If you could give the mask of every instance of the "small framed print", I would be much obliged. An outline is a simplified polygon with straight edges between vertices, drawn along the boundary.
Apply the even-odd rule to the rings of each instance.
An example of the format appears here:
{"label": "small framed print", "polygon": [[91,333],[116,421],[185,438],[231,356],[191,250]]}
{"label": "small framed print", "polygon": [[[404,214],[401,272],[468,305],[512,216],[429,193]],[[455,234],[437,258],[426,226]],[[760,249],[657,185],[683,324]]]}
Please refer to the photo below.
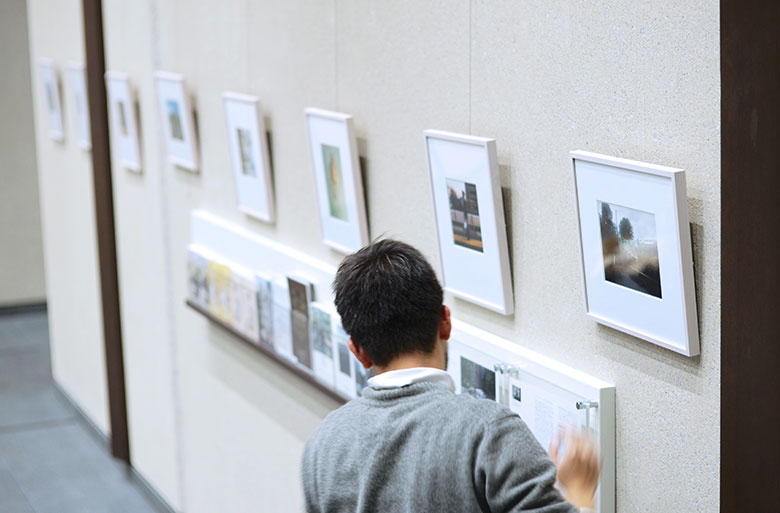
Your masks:
{"label": "small framed print", "polygon": [[53,61],[48,59],[41,59],[39,63],[40,76],[42,85],[48,125],[48,132],[51,138],[60,142],[64,141],[64,134],[62,110],[60,96],[59,80],[57,70]]}
{"label": "small framed print", "polygon": [[505,315],[513,314],[514,307],[503,204],[500,187],[495,143],[493,139],[426,129],[424,136],[426,145],[445,290],[460,298]]}
{"label": "small framed print", "polygon": [[266,130],[260,103],[256,97],[229,92],[223,93],[230,147],[237,192],[239,209],[248,214],[263,221],[270,223],[274,221],[274,206],[269,154],[267,145]]}
{"label": "small framed print", "polygon": [[140,145],[135,98],[128,76],[124,73],[113,71],[107,71],[106,79],[109,116],[112,150],[115,158],[119,165],[131,171],[140,173],[141,169]]}
{"label": "small framed print", "polygon": [[595,321],[688,356],[699,355],[699,343],[685,175],[683,170],[581,151],[572,151],[570,155],[575,188],[580,240],[580,250],[586,315]]}
{"label": "small framed print", "polygon": [[312,369],[315,377],[332,388],[336,388],[335,374],[334,343],[334,320],[337,316],[332,305],[314,302],[310,305],[311,323]]}
{"label": "small framed print", "polygon": [[162,126],[165,137],[169,161],[175,165],[194,172],[199,170],[199,162],[193,113],[185,89],[184,79],[182,75],[159,71],[155,75]]}
{"label": "small framed print", "polygon": [[351,115],[312,108],[306,108],[305,113],[310,140],[324,243],[337,250],[348,254],[356,251],[368,243],[368,231],[362,180],[352,119]]}
{"label": "small framed print", "polygon": [[86,79],[86,71],[84,65],[80,63],[71,62],[66,66],[67,79],[71,95],[71,108],[75,115],[77,130],[77,137],[79,146],[86,150],[91,149],[91,142],[90,123]]}

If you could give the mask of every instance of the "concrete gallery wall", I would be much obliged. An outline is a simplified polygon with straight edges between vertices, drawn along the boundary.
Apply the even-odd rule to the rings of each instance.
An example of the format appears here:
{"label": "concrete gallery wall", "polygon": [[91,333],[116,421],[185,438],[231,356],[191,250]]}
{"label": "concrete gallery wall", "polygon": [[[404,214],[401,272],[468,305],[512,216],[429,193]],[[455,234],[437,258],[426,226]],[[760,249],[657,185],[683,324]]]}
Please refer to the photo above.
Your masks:
{"label": "concrete gallery wall", "polygon": [[[108,434],[109,430],[101,302],[100,298],[91,154],[79,147],[76,140],[76,120],[71,107],[71,90],[63,72],[68,61],[84,62],[84,49],[81,2],[77,0],[27,0],[28,24],[39,187],[53,375],[56,381],[103,433]],[[39,73],[39,60],[52,59],[59,73],[65,140],[59,143],[48,136],[46,105]]]}
{"label": "concrete gallery wall", "polygon": [[[617,505],[621,513],[669,511],[710,512],[718,509],[719,449],[719,122],[719,26],[717,1],[659,2],[555,2],[473,1],[205,1],[104,1],[107,69],[128,72],[138,92],[143,170],[140,176],[114,165],[114,184],[132,460],[137,469],[173,507],[186,512],[298,511],[302,504],[298,481],[299,460],[306,438],[337,404],[184,306],[190,209],[199,207],[335,265],[342,257],[322,245],[303,109],[312,106],[353,113],[364,168],[370,236],[393,236],[415,244],[439,267],[422,130],[435,128],[496,138],[502,184],[507,190],[516,314],[505,317],[448,297],[456,316],[617,385]],[[702,347],[700,357],[686,358],[591,322],[584,317],[573,189],[567,152],[582,149],[687,169]],[[221,94],[228,89],[261,97],[270,136],[279,221],[270,226],[244,216],[237,208]],[[170,165],[165,157],[153,78],[156,69],[184,74],[197,116],[203,170],[197,175]],[[65,151],[47,140],[38,129],[44,179],[55,152]],[[39,7],[32,14],[53,27],[75,16]],[[45,195],[44,211],[54,209],[62,200]]]}
{"label": "concrete gallery wall", "polygon": [[43,302],[46,298],[35,147],[26,4],[26,0],[7,0],[0,3],[0,67],[3,71],[0,80],[0,140],[0,155],[2,159],[0,171],[0,306],[7,306]]}

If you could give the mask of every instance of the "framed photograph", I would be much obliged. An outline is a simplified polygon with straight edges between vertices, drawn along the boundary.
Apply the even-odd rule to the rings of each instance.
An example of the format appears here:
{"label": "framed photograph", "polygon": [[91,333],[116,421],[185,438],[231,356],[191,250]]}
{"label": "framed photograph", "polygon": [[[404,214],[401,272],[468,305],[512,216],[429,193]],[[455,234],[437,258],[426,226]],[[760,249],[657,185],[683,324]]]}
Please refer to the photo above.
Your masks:
{"label": "framed photograph", "polygon": [[169,161],[175,165],[191,171],[197,172],[199,168],[199,161],[193,112],[186,92],[183,76],[167,72],[157,71],[155,75],[162,126],[165,137]]}
{"label": "framed photograph", "polygon": [[287,279],[290,298],[290,320],[292,336],[292,345],[293,353],[299,363],[307,368],[312,369],[312,359],[309,326],[310,316],[309,306],[312,300],[312,292],[313,288],[311,282],[299,277],[288,277]]}
{"label": "framed photograph", "polygon": [[494,365],[500,361],[483,353],[477,349],[452,337],[448,343],[448,372],[455,383],[456,393],[469,395],[478,399],[486,399],[497,401],[499,396],[498,389],[498,383]]}
{"label": "framed photograph", "polygon": [[572,151],[570,155],[575,188],[585,306],[586,315],[595,321],[688,356],[699,355],[699,343],[685,175],[683,170],[581,151]]}
{"label": "framed photograph", "polygon": [[230,267],[223,263],[215,260],[210,260],[208,264],[207,274],[207,278],[209,289],[209,310],[216,318],[229,325],[233,325],[234,305],[231,271]]}
{"label": "framed photograph", "polygon": [[503,204],[499,180],[495,140],[486,138],[427,129],[424,133],[434,206],[445,290],[460,298],[505,315],[513,314],[514,307]]}
{"label": "framed photograph", "polygon": [[40,59],[39,64],[40,77],[42,85],[48,125],[48,131],[51,138],[60,142],[64,141],[64,132],[58,73],[53,61],[48,59]]}
{"label": "framed photograph", "polygon": [[352,119],[351,115],[312,108],[307,108],[305,112],[311,147],[324,243],[337,250],[346,254],[353,253],[368,243],[368,231],[362,180]]}
{"label": "framed photograph", "polygon": [[224,92],[223,99],[225,108],[230,150],[235,178],[239,209],[251,216],[269,223],[274,222],[274,203],[269,154],[266,136],[266,129],[260,103],[257,97],[229,92]]}
{"label": "framed photograph", "polygon": [[140,145],[138,123],[135,98],[128,76],[124,73],[109,70],[106,75],[107,96],[112,150],[117,163],[128,170],[140,173],[141,169]]}
{"label": "framed photograph", "polygon": [[77,137],[79,146],[86,150],[91,149],[91,139],[90,124],[85,69],[84,65],[80,63],[70,62],[66,68],[67,78],[71,95],[71,107],[72,111],[75,115],[77,128]]}

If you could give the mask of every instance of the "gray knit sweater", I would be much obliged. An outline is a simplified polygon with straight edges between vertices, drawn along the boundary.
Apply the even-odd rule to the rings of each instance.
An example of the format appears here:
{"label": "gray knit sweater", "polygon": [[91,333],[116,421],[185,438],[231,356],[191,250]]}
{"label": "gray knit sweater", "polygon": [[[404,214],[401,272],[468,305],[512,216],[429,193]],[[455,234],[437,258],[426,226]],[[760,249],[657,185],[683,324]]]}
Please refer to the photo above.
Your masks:
{"label": "gray knit sweater", "polygon": [[395,512],[416,513],[495,512],[576,513],[577,509],[562,499],[554,487],[556,469],[522,420],[509,410],[492,401],[454,394],[445,386],[428,382],[422,382],[395,389],[365,388],[363,397],[352,401],[327,416],[306,445],[302,465],[302,476],[307,513],[358,513]]}

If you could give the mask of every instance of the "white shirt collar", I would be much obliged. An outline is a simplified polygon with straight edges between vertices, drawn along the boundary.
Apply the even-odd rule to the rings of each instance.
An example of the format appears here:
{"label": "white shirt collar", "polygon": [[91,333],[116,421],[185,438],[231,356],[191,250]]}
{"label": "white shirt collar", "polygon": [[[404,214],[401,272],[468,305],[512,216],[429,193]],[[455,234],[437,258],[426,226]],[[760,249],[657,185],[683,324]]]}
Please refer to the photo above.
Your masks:
{"label": "white shirt collar", "polygon": [[452,378],[444,370],[425,367],[416,367],[385,372],[368,379],[368,385],[373,388],[378,389],[383,389],[398,388],[415,383],[424,382],[438,383],[447,386],[450,390],[454,392],[455,388]]}

